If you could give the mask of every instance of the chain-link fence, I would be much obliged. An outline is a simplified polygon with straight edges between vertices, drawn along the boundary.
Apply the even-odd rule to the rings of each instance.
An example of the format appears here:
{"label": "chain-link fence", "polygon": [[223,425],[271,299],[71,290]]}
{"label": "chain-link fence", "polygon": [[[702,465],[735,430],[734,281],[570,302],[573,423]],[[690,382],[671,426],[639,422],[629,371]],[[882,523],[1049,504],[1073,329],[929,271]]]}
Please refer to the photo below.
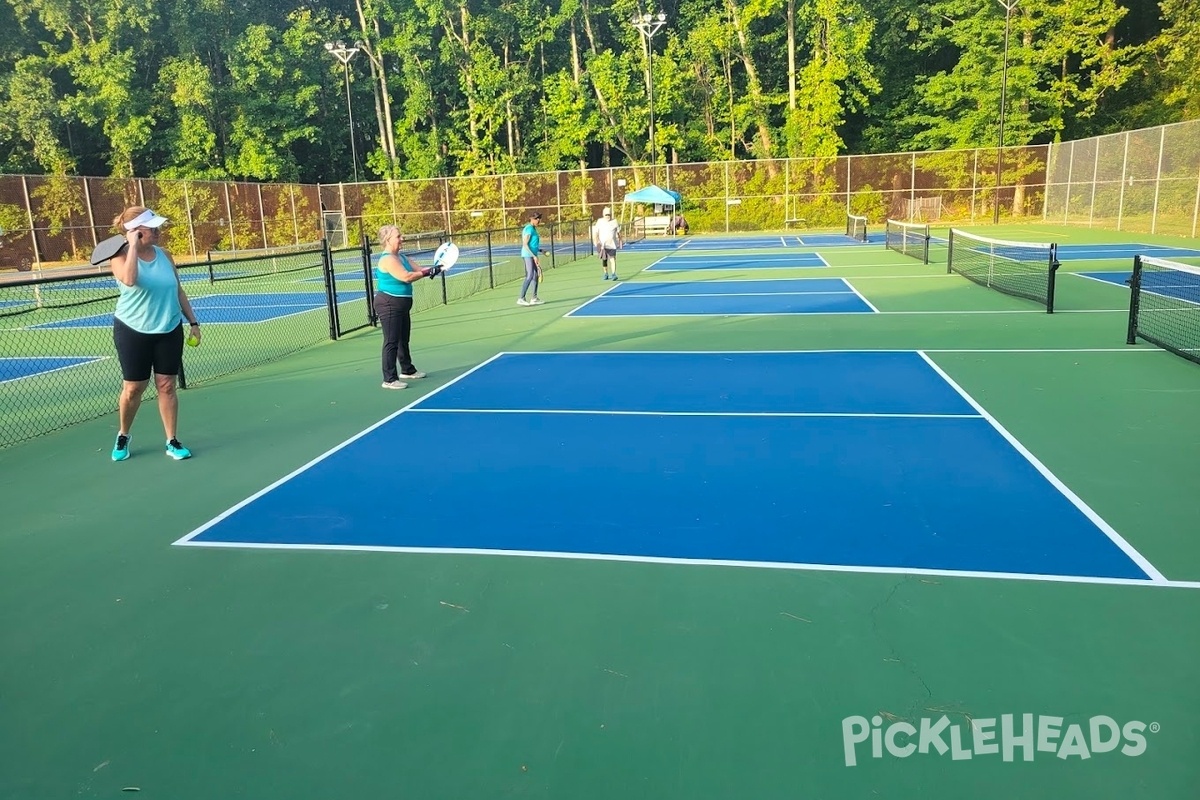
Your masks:
{"label": "chain-link fence", "polygon": [[[277,360],[305,348],[375,324],[372,271],[376,256],[367,240],[358,247],[333,249],[324,243],[246,257],[212,258],[180,266],[180,277],[203,330],[200,347],[185,347],[181,386],[191,390],[221,376]],[[114,412],[122,378],[112,343],[113,315],[118,295],[117,281],[109,274],[39,276],[0,282],[0,448],[67,426]],[[459,301],[481,291],[519,279],[524,273],[519,253],[519,229],[499,229],[454,236],[464,256],[450,273],[414,284],[415,312]],[[575,220],[544,226],[543,240],[550,248],[542,264],[551,269],[592,253],[588,220]],[[409,236],[405,250],[419,263],[448,237],[440,231]],[[151,381],[146,397],[155,394]]]}
{"label": "chain-link fence", "polygon": [[91,249],[111,232],[113,218],[127,205],[148,205],[171,220],[163,239],[181,263],[204,260],[211,250],[243,254],[260,248],[311,247],[325,239],[335,248],[352,246],[384,224],[398,223],[404,231],[479,231],[518,228],[533,209],[543,212],[547,223],[581,217],[594,220],[606,205],[627,222],[653,209],[624,205],[624,195],[655,180],[682,195],[683,209],[693,233],[838,227],[849,211],[878,225],[888,218],[914,222],[988,223],[998,214],[1005,221],[1030,217],[1134,231],[1196,235],[1200,196],[1200,120],[1060,144],[1005,148],[1001,160],[995,148],[793,159],[665,165],[653,173],[644,166],[330,185],[261,184],[55,176],[0,176],[0,273],[86,265]]}
{"label": "chain-link fence", "polygon": [[1134,233],[1157,233],[1196,237],[1200,220],[1200,119],[1154,128],[1108,135],[1054,145],[1050,150],[1047,189],[1043,215],[1046,221],[1085,225]]}

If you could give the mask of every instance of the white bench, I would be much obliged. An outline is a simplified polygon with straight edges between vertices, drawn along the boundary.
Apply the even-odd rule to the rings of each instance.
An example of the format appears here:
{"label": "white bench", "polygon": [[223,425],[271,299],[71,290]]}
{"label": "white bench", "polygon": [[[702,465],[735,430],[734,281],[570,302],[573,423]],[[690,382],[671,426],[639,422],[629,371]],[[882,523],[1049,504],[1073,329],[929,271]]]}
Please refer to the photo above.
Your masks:
{"label": "white bench", "polygon": [[669,215],[657,215],[643,217],[644,229],[647,235],[652,234],[667,235],[673,217]]}

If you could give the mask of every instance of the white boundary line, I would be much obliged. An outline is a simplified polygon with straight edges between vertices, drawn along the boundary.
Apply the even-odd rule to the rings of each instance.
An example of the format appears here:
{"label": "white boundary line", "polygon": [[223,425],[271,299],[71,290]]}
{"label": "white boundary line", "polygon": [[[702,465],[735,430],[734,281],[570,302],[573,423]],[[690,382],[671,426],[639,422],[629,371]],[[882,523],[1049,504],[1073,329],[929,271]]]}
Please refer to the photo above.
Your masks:
{"label": "white boundary line", "polygon": [[[799,280],[837,280],[842,282],[849,291],[843,292],[801,292],[712,294],[644,295],[616,291],[620,285],[636,285],[640,282],[621,282],[615,283],[600,293],[562,315],[562,318],[597,319],[628,318],[662,318],[710,316],[729,317],[796,315],[829,314],[861,314],[867,312],[797,312],[791,311],[746,313],[726,312],[682,312],[663,314],[621,314],[577,315],[576,312],[601,299],[609,296],[625,298],[651,299],[665,297],[732,297],[755,296],[801,296],[813,294],[828,295],[856,294],[870,307],[875,308],[844,278],[821,278],[817,279],[740,279],[741,282],[768,280],[779,282]],[[679,284],[694,283],[706,283],[715,284],[738,281],[680,281]],[[640,283],[660,286],[675,283],[671,281],[646,281]]]}
{"label": "white boundary line", "polygon": [[[715,285],[730,283],[746,283],[750,282],[761,283],[811,283],[815,281],[845,281],[846,277],[823,275],[795,277],[710,278],[658,280],[634,280],[618,282],[618,285],[633,286],[653,285],[659,286],[688,285],[692,284]],[[937,276],[912,276],[916,277],[939,277]],[[854,279],[858,276],[849,276]]]}
{"label": "white boundary line", "polygon": [[[1118,289],[1124,289],[1128,291],[1130,287],[1126,284],[1121,283],[1117,283],[1100,278],[1094,276],[1076,272],[1068,272],[1062,274],[1072,275],[1078,278],[1086,279],[1107,286]],[[1115,270],[1112,274],[1118,274]]]}
{"label": "white boundary line", "polygon": [[[957,315],[1032,314],[1047,316],[1044,310],[1029,309],[1025,310],[914,311],[876,311],[872,313],[865,311],[821,311],[741,313],[729,312],[689,312],[642,314],[617,314],[575,315],[571,311],[562,318],[581,319],[591,321],[607,319],[637,319],[695,317],[739,317],[784,316],[818,317],[839,316],[864,316],[879,317],[888,316]],[[1075,310],[1056,310],[1054,315],[1090,313],[1117,313],[1128,314],[1128,309],[1077,309]],[[600,297],[587,301],[584,306]]]}
{"label": "white boundary line", "polygon": [[[865,310],[859,311],[828,312],[788,311],[744,313],[724,311],[720,312],[696,312],[684,311],[672,313],[636,314],[615,314],[577,315],[570,317],[574,319],[596,320],[615,319],[668,319],[672,318],[695,317],[747,318],[760,317],[795,316],[806,317],[844,315],[870,315],[871,311]],[[850,292],[836,294],[850,296]]]}
{"label": "white boundary line", "polygon": [[847,285],[854,294],[876,314],[881,313],[877,307],[872,303],[860,292],[852,284],[849,279],[843,278],[843,282]]}
{"label": "white boundary line", "polygon": [[693,417],[737,417],[788,418],[887,418],[940,419],[981,419],[980,414],[830,412],[709,412],[687,411],[648,411],[589,409],[554,409],[462,408],[430,408],[410,407],[410,413],[429,413],[512,414],[577,415],[610,416]]}
{"label": "white boundary line", "polygon": [[[686,297],[794,297],[801,296],[858,294],[848,284],[846,289],[842,291],[791,291],[769,292],[716,292],[694,293],[657,294],[631,292],[617,292],[612,296],[622,298],[653,299],[667,297],[675,298]],[[629,285],[640,285],[638,284],[625,284]]]}
{"label": "white boundary line", "polygon": [[1009,353],[1088,353],[1165,352],[1158,348],[1126,346],[1121,348],[1060,348],[1040,349],[1018,348],[923,348],[919,351],[910,347],[888,348],[793,349],[783,349],[773,350],[759,349],[730,351],[701,349],[691,350],[623,350],[619,349],[605,350],[511,350],[498,354],[506,356],[543,356],[576,355],[601,356],[610,354],[657,355],[690,355],[695,354],[718,355],[764,354],[773,355],[800,354],[881,353],[903,353],[914,354],[918,352],[933,353]]}
{"label": "white boundary line", "polygon": [[1095,525],[1155,582],[1160,583],[1167,581],[1166,577],[1080,498],[1072,491],[1002,425],[928,356],[926,352],[918,349],[917,354],[939,375],[992,425],[995,430],[1009,442],[1034,468]]}
{"label": "white boundary line", "polygon": [[233,514],[239,510],[344,448],[409,410],[419,402],[444,390],[491,363],[505,354],[499,353],[478,364],[447,383],[422,396],[320,455],[220,514],[172,544],[178,545],[189,543],[192,539]]}
{"label": "white boundary line", "polygon": [[799,563],[675,558],[667,557],[473,548],[396,547],[367,545],[285,544],[181,541],[174,544],[196,547],[248,549],[330,551],[339,552],[382,552],[415,554],[500,556],[694,566],[706,566],[863,574],[1009,580],[1077,584],[1200,589],[1200,581],[1159,581],[1079,576],[916,568],[836,565]]}

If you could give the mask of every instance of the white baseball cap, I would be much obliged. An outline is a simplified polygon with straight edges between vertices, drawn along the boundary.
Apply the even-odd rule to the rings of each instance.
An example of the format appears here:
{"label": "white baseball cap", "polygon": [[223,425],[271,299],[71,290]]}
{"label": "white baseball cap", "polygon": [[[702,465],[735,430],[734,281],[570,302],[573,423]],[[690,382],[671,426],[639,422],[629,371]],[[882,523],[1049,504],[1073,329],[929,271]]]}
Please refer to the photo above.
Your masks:
{"label": "white baseball cap", "polygon": [[604,207],[602,213],[603,216],[611,216],[611,209],[608,207]]}
{"label": "white baseball cap", "polygon": [[157,228],[169,221],[164,217],[157,215],[154,211],[147,209],[133,219],[122,224],[126,231],[132,231],[140,227]]}

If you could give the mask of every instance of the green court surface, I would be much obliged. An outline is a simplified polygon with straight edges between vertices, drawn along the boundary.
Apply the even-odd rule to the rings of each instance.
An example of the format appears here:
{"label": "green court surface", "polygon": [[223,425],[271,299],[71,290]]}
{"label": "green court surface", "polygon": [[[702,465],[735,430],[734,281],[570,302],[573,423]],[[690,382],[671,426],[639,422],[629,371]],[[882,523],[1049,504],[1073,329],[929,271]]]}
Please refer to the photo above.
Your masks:
{"label": "green court surface", "polygon": [[[109,461],[116,414],[0,450],[5,524],[0,530],[0,798],[318,799],[323,798],[687,800],[906,798],[1195,798],[1200,785],[1196,619],[1200,618],[1200,412],[1200,366],[1145,344],[1125,345],[1129,289],[1071,273],[1129,270],[1127,260],[1063,262],[1054,314],[871,244],[817,248],[831,265],[821,269],[704,271],[703,280],[844,277],[879,313],[617,318],[564,316],[606,289],[597,260],[586,259],[547,273],[540,307],[517,307],[514,283],[415,316],[413,358],[430,376],[401,393],[380,390],[379,331],[368,330],[181,392],[181,438],[196,454],[189,462],[167,461],[153,403],[142,406],[128,463]],[[920,350],[1161,573],[1161,579],[1122,582],[1027,575],[992,577],[913,570],[820,569],[470,554],[172,546],[190,532],[404,407],[503,351],[808,351]],[[461,505],[487,503],[462,476],[505,453],[457,452],[462,475],[431,474],[423,451],[399,446],[373,473],[372,501],[421,523],[430,486],[462,485]],[[1139,241],[1200,248],[1200,241],[1025,225],[980,233],[1067,243]],[[607,468],[592,475],[594,492],[575,518],[620,517],[633,475]],[[696,280],[696,274],[639,272],[663,254],[632,248],[620,255],[623,282]],[[536,519],[563,484],[562,473],[530,474],[527,514]],[[744,507],[751,538],[757,504],[787,504],[789,496],[725,496],[720,474],[711,483],[718,502]]]}

